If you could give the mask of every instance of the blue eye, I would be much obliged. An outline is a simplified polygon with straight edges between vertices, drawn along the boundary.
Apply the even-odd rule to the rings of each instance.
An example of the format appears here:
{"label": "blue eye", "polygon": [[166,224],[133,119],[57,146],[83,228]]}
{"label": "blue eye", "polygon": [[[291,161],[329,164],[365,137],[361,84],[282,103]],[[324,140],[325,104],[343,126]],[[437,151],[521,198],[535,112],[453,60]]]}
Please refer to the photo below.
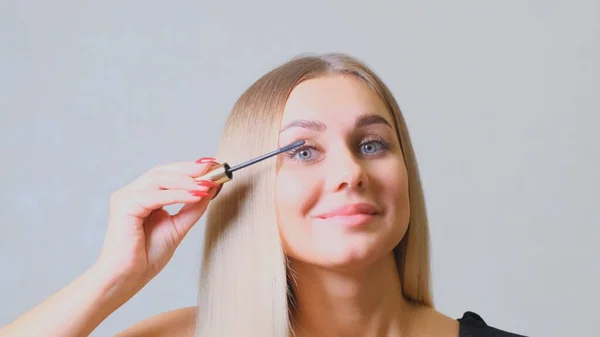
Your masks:
{"label": "blue eye", "polygon": [[317,150],[315,146],[311,145],[310,145],[309,141],[306,141],[304,146],[299,147],[291,150],[285,153],[285,156],[295,161],[302,162],[307,162],[312,160],[313,155],[312,151]]}
{"label": "blue eye", "polygon": [[301,149],[298,151],[297,151],[296,155],[298,155],[300,160],[306,160],[310,159],[311,154],[311,150],[314,148],[308,147]]}
{"label": "blue eye", "polygon": [[[362,154],[368,157],[374,156],[386,151],[391,148],[391,144],[383,138],[378,136],[371,136],[360,143],[360,150]],[[315,160],[313,151],[318,151],[317,147],[313,145],[310,141],[306,141],[305,145],[291,150],[285,153],[285,156],[295,161],[302,162],[309,162]]]}
{"label": "blue eye", "polygon": [[360,144],[361,150],[367,156],[373,156],[386,151],[390,150],[393,145],[382,137],[378,136],[371,136],[366,139]]}
{"label": "blue eye", "polygon": [[369,142],[362,144],[361,149],[365,151],[367,154],[371,154],[376,152],[378,150],[378,146],[379,148],[383,148],[384,146],[383,144],[376,142]]}

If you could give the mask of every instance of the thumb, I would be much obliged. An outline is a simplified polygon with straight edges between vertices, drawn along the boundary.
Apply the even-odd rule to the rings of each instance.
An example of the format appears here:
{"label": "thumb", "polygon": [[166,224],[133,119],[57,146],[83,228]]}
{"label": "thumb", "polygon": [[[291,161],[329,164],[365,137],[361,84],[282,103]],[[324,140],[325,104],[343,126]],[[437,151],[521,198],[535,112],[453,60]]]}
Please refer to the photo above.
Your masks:
{"label": "thumb", "polygon": [[[202,216],[205,212],[210,201],[210,198],[214,192],[207,196],[202,198],[199,202],[191,204],[187,204],[182,207],[178,213],[172,216],[172,220],[174,225],[179,233],[183,236],[185,236],[188,232]],[[180,240],[184,240],[182,236]]]}

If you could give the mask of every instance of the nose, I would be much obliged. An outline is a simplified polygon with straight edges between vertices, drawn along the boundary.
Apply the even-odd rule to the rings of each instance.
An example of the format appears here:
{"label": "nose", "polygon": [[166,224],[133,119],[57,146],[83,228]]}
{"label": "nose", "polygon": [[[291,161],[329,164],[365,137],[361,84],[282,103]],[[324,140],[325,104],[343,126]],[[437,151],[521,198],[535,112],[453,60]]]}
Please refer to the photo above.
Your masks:
{"label": "nose", "polygon": [[348,149],[338,150],[336,155],[332,155],[328,156],[327,171],[325,187],[328,192],[336,192],[344,189],[357,190],[364,190],[368,184],[368,179],[363,163]]}

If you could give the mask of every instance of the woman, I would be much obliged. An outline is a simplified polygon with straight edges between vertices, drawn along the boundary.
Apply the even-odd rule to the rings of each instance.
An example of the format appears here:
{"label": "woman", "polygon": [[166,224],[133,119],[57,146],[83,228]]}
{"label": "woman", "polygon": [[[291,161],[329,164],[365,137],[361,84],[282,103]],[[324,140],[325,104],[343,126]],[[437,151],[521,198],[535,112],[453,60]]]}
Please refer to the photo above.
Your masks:
{"label": "woman", "polygon": [[[251,86],[236,103],[223,132],[218,158],[230,161],[239,161],[255,157],[298,140],[307,141],[303,146],[236,172],[235,178],[223,186],[207,181],[196,184],[193,180],[218,163],[215,158],[165,165],[151,170],[112,196],[108,229],[102,252],[96,264],[77,280],[2,330],[0,336],[85,336],[136,293],[164,267],[185,235],[208,208],[198,306],[171,311],[145,320],[122,332],[117,336],[298,336],[517,336],[490,327],[476,314],[468,312],[458,321],[434,310],[430,281],[428,224],[424,199],[416,161],[405,122],[395,99],[382,81],[361,62],[342,54],[297,57],[268,73]],[[161,207],[175,203],[186,203],[178,214],[171,216]]]}

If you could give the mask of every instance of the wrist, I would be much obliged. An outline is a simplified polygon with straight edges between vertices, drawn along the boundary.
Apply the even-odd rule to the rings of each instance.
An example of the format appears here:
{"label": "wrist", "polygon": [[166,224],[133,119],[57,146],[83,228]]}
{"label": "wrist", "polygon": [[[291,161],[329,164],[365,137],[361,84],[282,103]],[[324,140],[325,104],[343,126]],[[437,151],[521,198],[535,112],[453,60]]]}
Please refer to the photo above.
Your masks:
{"label": "wrist", "polygon": [[115,310],[126,302],[138,292],[143,287],[144,283],[141,276],[120,274],[116,273],[102,265],[97,263],[86,272],[84,276],[93,286],[99,301],[107,308]]}

